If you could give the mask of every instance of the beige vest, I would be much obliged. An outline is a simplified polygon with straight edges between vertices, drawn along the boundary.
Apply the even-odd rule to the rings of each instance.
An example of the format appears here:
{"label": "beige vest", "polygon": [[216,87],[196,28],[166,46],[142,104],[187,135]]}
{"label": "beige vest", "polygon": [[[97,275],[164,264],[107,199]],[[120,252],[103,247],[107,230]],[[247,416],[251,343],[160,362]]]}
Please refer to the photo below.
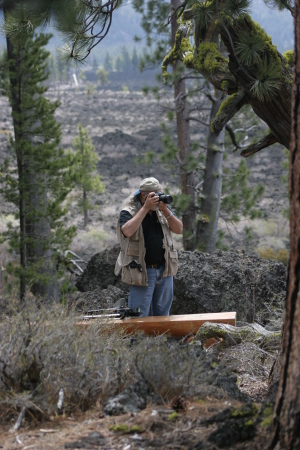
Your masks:
{"label": "beige vest", "polygon": [[[141,286],[147,286],[148,284],[147,273],[145,261],[145,256],[146,252],[142,225],[140,225],[137,231],[130,238],[126,238],[120,229],[120,225],[118,220],[117,229],[118,238],[121,248],[115,267],[115,274],[118,275],[122,269],[122,281],[127,284]],[[173,247],[172,233],[170,229],[167,221],[160,211],[156,211],[158,219],[162,227],[163,235],[163,247],[165,250],[165,269],[162,277],[172,276],[176,275],[178,267],[178,256],[177,251]],[[131,198],[126,206],[121,209],[126,210],[133,216],[138,212],[141,206]],[[133,261],[135,261],[142,266],[142,272],[137,268],[130,268],[129,265]]]}

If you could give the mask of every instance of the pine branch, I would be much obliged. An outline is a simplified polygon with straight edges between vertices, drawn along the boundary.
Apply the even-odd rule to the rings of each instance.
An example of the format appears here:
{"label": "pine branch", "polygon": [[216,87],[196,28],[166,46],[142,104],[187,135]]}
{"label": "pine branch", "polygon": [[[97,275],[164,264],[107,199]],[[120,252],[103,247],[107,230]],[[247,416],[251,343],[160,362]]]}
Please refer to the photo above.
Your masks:
{"label": "pine branch", "polygon": [[247,157],[256,153],[261,150],[274,144],[278,142],[277,140],[272,133],[271,133],[266,136],[257,142],[246,147],[240,154],[241,156],[246,157]]}
{"label": "pine branch", "polygon": [[235,148],[236,149],[240,148],[240,146],[237,142],[235,137],[235,133],[232,127],[227,123],[225,127],[225,129],[228,133],[233,144]]}
{"label": "pine branch", "polygon": [[200,119],[193,117],[187,117],[187,119],[185,120],[190,121],[195,121],[205,126],[209,127],[209,123],[207,123],[203,121]]}

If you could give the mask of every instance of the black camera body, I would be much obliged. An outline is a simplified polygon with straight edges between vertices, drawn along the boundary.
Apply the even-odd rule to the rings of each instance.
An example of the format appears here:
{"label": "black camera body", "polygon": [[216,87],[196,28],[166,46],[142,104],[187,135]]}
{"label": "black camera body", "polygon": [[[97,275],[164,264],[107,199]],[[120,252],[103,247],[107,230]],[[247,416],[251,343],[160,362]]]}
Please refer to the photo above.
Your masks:
{"label": "black camera body", "polygon": [[154,195],[159,197],[159,201],[161,201],[166,204],[171,204],[173,201],[173,197],[171,195],[167,195],[162,192],[158,192],[154,194]]}

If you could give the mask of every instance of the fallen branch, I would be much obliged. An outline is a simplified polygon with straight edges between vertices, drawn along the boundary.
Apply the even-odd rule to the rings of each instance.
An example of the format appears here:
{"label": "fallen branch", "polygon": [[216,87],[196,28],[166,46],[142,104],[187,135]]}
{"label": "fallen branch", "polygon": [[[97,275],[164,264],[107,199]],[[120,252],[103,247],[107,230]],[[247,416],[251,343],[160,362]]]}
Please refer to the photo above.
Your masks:
{"label": "fallen branch", "polygon": [[236,327],[231,325],[205,322],[199,329],[193,340],[199,340],[204,343],[211,338],[221,339],[218,345],[218,349],[224,348],[240,344],[243,342],[251,342],[257,345],[262,349],[272,351],[279,350],[280,347],[281,331],[275,332],[268,331],[263,327],[256,323],[247,325],[248,326]]}

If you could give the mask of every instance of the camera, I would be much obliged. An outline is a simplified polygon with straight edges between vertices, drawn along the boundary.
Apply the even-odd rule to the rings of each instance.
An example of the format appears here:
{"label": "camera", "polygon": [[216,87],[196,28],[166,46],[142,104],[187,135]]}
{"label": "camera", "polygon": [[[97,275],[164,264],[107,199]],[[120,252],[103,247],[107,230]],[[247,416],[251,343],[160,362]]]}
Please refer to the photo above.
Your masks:
{"label": "camera", "polygon": [[158,192],[153,196],[157,196],[159,197],[159,201],[161,201],[166,204],[171,204],[173,201],[173,197],[171,195],[167,195],[162,192]]}

